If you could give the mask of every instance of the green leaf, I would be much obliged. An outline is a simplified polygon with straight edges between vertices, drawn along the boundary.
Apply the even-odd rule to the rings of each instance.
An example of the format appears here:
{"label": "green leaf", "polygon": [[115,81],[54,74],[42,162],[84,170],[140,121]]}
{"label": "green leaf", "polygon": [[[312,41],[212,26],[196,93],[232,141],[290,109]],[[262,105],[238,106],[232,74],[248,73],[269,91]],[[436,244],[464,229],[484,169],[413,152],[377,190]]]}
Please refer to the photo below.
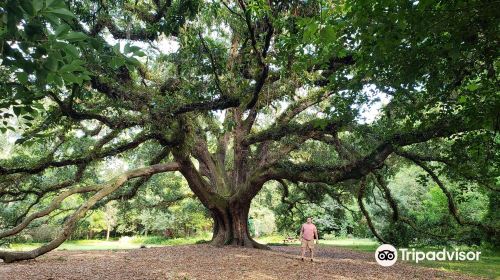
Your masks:
{"label": "green leaf", "polygon": [[120,50],[120,43],[116,43],[112,48],[115,54],[119,55],[120,53],[121,55]]}
{"label": "green leaf", "polygon": [[44,68],[40,68],[35,71],[35,73],[37,80],[37,84],[40,85],[44,85],[45,83],[46,78],[48,74],[47,70]]}
{"label": "green leaf", "polygon": [[335,29],[331,26],[327,26],[321,30],[320,35],[321,38],[323,42],[328,43],[329,43],[333,42],[336,38],[336,34]]}
{"label": "green leaf", "polygon": [[78,81],[76,76],[70,73],[63,73],[62,76],[63,79],[66,84],[68,84],[77,83]]}
{"label": "green leaf", "polygon": [[44,68],[52,72],[57,71],[58,66],[58,62],[53,55],[49,55],[49,56],[44,64],[43,63]]}
{"label": "green leaf", "polygon": [[27,84],[28,82],[28,74],[24,72],[17,72],[16,74],[18,81],[22,84]]}
{"label": "green leaf", "polygon": [[328,120],[324,119],[316,119],[312,121],[313,127],[321,130],[324,130],[328,124],[329,123]]}
{"label": "green leaf", "polygon": [[28,0],[21,0],[20,3],[20,4],[22,8],[28,15],[33,16],[35,15],[35,8],[33,6],[33,2]]}
{"label": "green leaf", "polygon": [[303,37],[304,42],[310,42],[314,37],[314,36],[318,29],[318,25],[316,22],[312,22],[306,25],[304,30]]}
{"label": "green leaf", "polygon": [[101,49],[102,51],[103,46],[101,42],[98,42],[100,41],[94,38],[90,38],[89,40],[92,47],[93,48],[100,51]]}
{"label": "green leaf", "polygon": [[80,76],[82,80],[86,80],[89,81],[91,80],[91,77],[90,76],[86,74],[83,74]]}
{"label": "green leaf", "polygon": [[127,57],[127,63],[131,64],[131,65],[139,67],[141,65],[140,61],[133,57],[129,57],[128,59]]}
{"label": "green leaf", "polygon": [[55,8],[57,9],[53,9],[47,10],[47,13],[50,13],[55,15],[60,18],[65,19],[70,19],[75,18],[75,15],[65,8]]}
{"label": "green leaf", "polygon": [[340,49],[337,54],[337,55],[339,58],[343,58],[347,56],[348,54],[346,50],[344,49]]}
{"label": "green leaf", "polygon": [[64,8],[65,6],[64,0],[46,0],[46,5],[47,7],[56,8]]}
{"label": "green leaf", "polygon": [[59,70],[60,73],[63,73],[68,72],[66,73],[77,71],[82,71],[86,69],[81,66],[83,63],[83,61],[79,60],[74,60],[69,64],[67,64],[61,67]]}
{"label": "green leaf", "polygon": [[480,88],[481,85],[479,84],[481,83],[473,82],[469,84],[465,87],[470,91],[475,91]]}
{"label": "green leaf", "polygon": [[44,1],[40,0],[32,0],[32,5],[34,9],[35,13],[36,13],[42,9],[44,4]]}
{"label": "green leaf", "polygon": [[125,60],[121,57],[113,57],[110,62],[110,66],[113,68],[117,68],[121,66],[125,63]]}
{"label": "green leaf", "polygon": [[13,107],[13,111],[16,116],[20,116],[22,111],[22,107]]}
{"label": "green leaf", "polygon": [[227,130],[230,131],[236,126],[236,124],[233,120],[229,120],[225,123],[227,124],[225,125]]}
{"label": "green leaf", "polygon": [[136,46],[131,46],[130,44],[126,44],[124,48],[124,53],[128,53],[132,52],[133,53],[137,52],[141,50],[141,48]]}
{"label": "green leaf", "polygon": [[35,103],[34,102],[33,107],[39,110],[44,111],[45,109],[44,105],[40,103]]}
{"label": "green leaf", "polygon": [[[44,16],[47,21],[53,26],[58,26],[60,23],[60,18],[56,16],[53,14],[48,13],[44,13]],[[70,18],[66,19],[69,20],[73,20]]]}
{"label": "green leaf", "polygon": [[35,69],[35,64],[32,62],[26,61],[26,62],[21,64],[21,66],[24,71],[25,72],[29,74],[33,73]]}
{"label": "green leaf", "polygon": [[[49,83],[53,83],[58,86],[63,86],[63,81],[61,77],[58,73],[49,73],[47,76],[47,82]],[[42,108],[38,108],[41,110],[43,110],[43,106]]]}
{"label": "green leaf", "polygon": [[68,34],[66,33],[70,30],[70,26],[66,24],[63,24],[59,25],[55,32],[55,36],[57,37],[61,37],[63,35]]}
{"label": "green leaf", "polygon": [[62,37],[62,38],[67,40],[73,42],[85,40],[89,37],[87,35],[81,32],[71,32],[63,36]]}
{"label": "green leaf", "polygon": [[49,73],[47,76],[47,83],[53,83],[55,80],[56,73]]}
{"label": "green leaf", "polygon": [[68,55],[73,56],[71,57],[78,58],[79,56],[79,52],[77,48],[73,45],[69,44],[65,44],[63,48],[64,48],[64,52]]}

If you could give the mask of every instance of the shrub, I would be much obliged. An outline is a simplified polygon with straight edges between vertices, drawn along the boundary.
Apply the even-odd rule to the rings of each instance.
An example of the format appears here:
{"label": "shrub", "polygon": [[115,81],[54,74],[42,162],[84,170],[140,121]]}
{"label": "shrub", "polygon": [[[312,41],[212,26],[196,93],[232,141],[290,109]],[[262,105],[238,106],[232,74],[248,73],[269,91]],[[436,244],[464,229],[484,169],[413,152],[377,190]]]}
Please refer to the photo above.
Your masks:
{"label": "shrub", "polygon": [[412,241],[416,238],[414,231],[405,224],[399,223],[393,223],[395,222],[389,224],[381,230],[381,235],[389,242],[393,245],[397,247],[408,247]]}
{"label": "shrub", "polygon": [[33,242],[48,242],[54,239],[59,231],[61,227],[54,225],[47,224],[43,224],[38,227],[30,229],[26,232],[31,236]]}

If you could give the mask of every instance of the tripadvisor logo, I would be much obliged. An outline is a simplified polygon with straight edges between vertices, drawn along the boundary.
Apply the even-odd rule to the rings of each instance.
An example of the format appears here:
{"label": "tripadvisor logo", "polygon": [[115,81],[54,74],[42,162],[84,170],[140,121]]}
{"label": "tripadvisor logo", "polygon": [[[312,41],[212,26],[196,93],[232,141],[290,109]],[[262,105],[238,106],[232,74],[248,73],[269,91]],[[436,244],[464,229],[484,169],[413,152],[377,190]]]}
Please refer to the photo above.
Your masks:
{"label": "tripadvisor logo", "polygon": [[377,249],[375,253],[375,258],[378,264],[382,266],[391,266],[395,264],[397,260],[397,251],[395,247],[389,244],[381,244]]}
{"label": "tripadvisor logo", "polygon": [[393,246],[389,244],[381,244],[375,252],[375,258],[378,264],[382,266],[391,266],[395,264],[398,259],[398,254],[401,261],[409,261],[417,263],[424,260],[429,261],[478,261],[481,253],[480,251],[469,251],[467,252],[456,249],[452,251],[445,249],[438,251],[428,251],[426,252],[413,249],[403,248],[397,249]]}

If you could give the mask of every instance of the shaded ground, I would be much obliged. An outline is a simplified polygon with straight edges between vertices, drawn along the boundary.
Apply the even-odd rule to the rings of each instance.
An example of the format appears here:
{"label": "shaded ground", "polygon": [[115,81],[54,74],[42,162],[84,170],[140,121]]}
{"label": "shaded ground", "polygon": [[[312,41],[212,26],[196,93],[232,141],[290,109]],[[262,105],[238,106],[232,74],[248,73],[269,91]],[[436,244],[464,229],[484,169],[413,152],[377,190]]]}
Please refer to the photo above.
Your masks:
{"label": "shaded ground", "polygon": [[399,263],[389,268],[382,267],[377,264],[371,254],[339,248],[318,246],[316,262],[300,262],[298,247],[278,246],[269,251],[231,247],[217,248],[206,245],[189,245],[185,246],[162,247],[142,249],[97,251],[54,251],[35,260],[11,264],[0,263],[0,279],[123,279],[280,279],[399,279],[475,279],[464,275]]}

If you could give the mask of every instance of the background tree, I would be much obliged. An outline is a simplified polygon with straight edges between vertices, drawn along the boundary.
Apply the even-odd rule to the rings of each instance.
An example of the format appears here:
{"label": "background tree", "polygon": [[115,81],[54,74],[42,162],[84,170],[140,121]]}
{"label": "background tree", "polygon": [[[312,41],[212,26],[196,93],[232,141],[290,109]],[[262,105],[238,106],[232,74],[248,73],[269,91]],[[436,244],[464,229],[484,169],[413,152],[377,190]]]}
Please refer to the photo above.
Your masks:
{"label": "background tree", "polygon": [[[380,188],[391,212],[391,220],[415,227],[415,221],[406,216],[386,183],[394,164],[402,160],[421,168],[446,196],[449,211],[457,224],[481,228],[492,239],[498,238],[498,220],[477,221],[461,215],[443,177],[478,183],[489,198],[490,215],[495,215],[498,198],[499,122],[497,17],[490,1],[333,1],[159,1],[8,1],[1,4],[2,24],[0,34],[2,58],[0,89],[2,93],[3,117],[16,119],[20,127],[14,127],[7,121],[1,131],[19,133],[11,156],[1,162],[0,198],[22,210],[0,234],[0,238],[17,234],[35,220],[58,210],[68,197],[79,193],[83,202],[64,220],[61,233],[53,240],[37,249],[26,252],[0,252],[0,258],[7,262],[34,258],[57,247],[68,237],[88,211],[109,201],[131,199],[158,173],[178,171],[184,177],[190,189],[213,218],[213,245],[231,244],[263,248],[249,236],[247,221],[251,202],[267,182],[276,181],[285,186],[295,184],[314,199],[328,193],[337,200],[349,195],[357,202],[369,228],[379,240],[386,241],[378,231],[365,205],[372,187]],[[360,120],[364,108],[385,94],[387,101],[382,116],[371,123]],[[127,166],[113,178],[99,173],[103,166],[123,157],[127,159]],[[53,201],[44,209],[39,202],[47,199]]]}
{"label": "background tree", "polygon": [[112,203],[108,203],[104,208],[104,218],[106,225],[106,240],[109,240],[111,230],[116,226],[117,220],[117,214],[118,210]]}

